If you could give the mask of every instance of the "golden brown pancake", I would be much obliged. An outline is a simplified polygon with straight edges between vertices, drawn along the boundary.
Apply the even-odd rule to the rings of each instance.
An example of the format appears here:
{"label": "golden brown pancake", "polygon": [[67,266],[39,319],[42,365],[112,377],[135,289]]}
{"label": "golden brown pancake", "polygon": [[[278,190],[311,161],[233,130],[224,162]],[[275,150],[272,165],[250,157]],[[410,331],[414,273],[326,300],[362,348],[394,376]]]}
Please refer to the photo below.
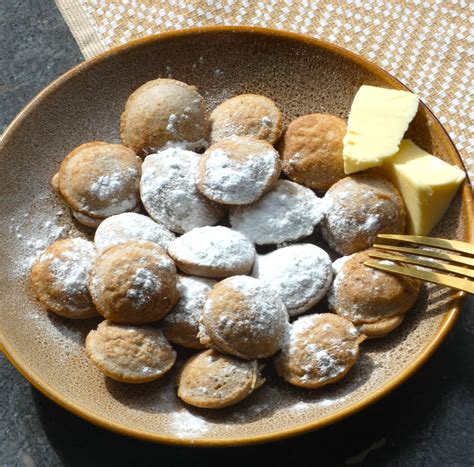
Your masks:
{"label": "golden brown pancake", "polygon": [[198,149],[207,145],[206,141],[209,131],[209,121],[204,100],[195,87],[173,79],[156,79],[145,83],[132,93],[128,99],[120,121],[120,132],[123,144],[129,147],[141,155],[145,155],[166,145],[174,145],[178,144],[189,149]]}
{"label": "golden brown pancake", "polygon": [[345,177],[342,151],[343,145],[342,141],[346,131],[346,122],[342,119],[333,115],[316,113],[302,116],[291,122],[284,134],[281,143],[281,149],[283,164],[283,171],[291,180],[317,190],[326,190],[339,180]]}
{"label": "golden brown pancake", "polygon": [[283,379],[291,384],[306,388],[313,389],[340,381],[347,373],[357,360],[359,352],[359,344],[366,336],[361,336],[353,324],[346,319],[330,313],[324,313],[302,316],[291,324],[289,337],[275,361],[276,370]]}
{"label": "golden brown pancake", "polygon": [[275,143],[280,135],[282,127],[282,113],[271,99],[261,95],[249,94],[245,94],[236,96],[226,100],[213,110],[210,116],[211,126],[211,142],[214,143],[225,139],[232,136],[247,136],[267,141],[271,144]]}
{"label": "golden brown pancake", "polygon": [[336,262],[336,269],[339,269],[328,294],[329,309],[354,323],[365,334],[369,337],[380,337],[387,334],[401,323],[405,314],[412,308],[418,296],[420,288],[420,280],[393,274],[365,266],[364,262],[370,259],[369,254],[373,249],[352,254],[348,259],[343,260],[340,267]]}
{"label": "golden brown pancake", "polygon": [[160,330],[156,328],[145,326],[136,326],[113,323],[104,319],[98,326],[97,330],[91,330],[86,339],[86,354],[98,369],[107,376],[118,381],[128,383],[145,383],[160,378],[175,364],[176,354]]}
{"label": "golden brown pancake", "polygon": [[176,287],[176,269],[174,263],[164,250],[154,243],[145,241],[129,241],[111,247],[102,252],[96,259],[90,270],[88,280],[88,287],[95,305],[100,313],[107,319],[118,323],[133,324],[142,324],[156,321],[164,317],[178,301],[178,295]]}
{"label": "golden brown pancake", "polygon": [[405,229],[406,215],[403,201],[398,191],[393,184],[381,177],[374,175],[358,174],[346,177],[335,184],[328,190],[324,198],[326,213],[321,225],[321,231],[325,239],[334,250],[343,255],[348,255],[365,249],[375,243],[377,235],[381,233],[403,233]]}
{"label": "golden brown pancake", "polygon": [[248,360],[267,358],[275,354],[283,344],[288,330],[288,315],[281,299],[261,281],[247,276],[234,276],[217,283],[210,292],[204,306],[201,316],[199,336],[203,344],[224,353],[230,354]]}
{"label": "golden brown pancake", "polygon": [[52,184],[65,203],[69,206],[78,221],[90,227],[95,227],[106,217],[136,209],[140,201],[139,192],[139,183],[141,172],[141,159],[130,149],[119,144],[111,144],[98,141],[94,141],[81,145],[68,154],[62,162],[58,173],[52,178]]}
{"label": "golden brown pancake", "polygon": [[93,303],[86,284],[88,271],[97,255],[93,243],[82,238],[70,238],[56,241],[43,252],[33,265],[31,271],[31,286],[36,297],[50,310],[62,316],[77,319],[86,318],[97,315],[97,311]]}
{"label": "golden brown pancake", "polygon": [[178,377],[178,396],[187,403],[197,407],[210,409],[221,408],[236,404],[251,394],[254,390],[262,385],[265,380],[261,377],[257,360],[247,361],[226,355],[220,354],[214,350],[207,350],[193,356],[184,365]]}

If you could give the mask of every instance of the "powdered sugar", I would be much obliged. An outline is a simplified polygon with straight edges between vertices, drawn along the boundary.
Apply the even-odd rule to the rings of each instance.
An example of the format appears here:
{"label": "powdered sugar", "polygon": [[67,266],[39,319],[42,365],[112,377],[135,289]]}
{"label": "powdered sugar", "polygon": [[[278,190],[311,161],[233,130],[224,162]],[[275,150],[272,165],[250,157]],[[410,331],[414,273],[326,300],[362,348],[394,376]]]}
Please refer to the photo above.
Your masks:
{"label": "powdered sugar", "polygon": [[136,207],[138,200],[136,194],[135,187],[130,190],[126,187],[134,187],[135,181],[139,175],[137,168],[133,167],[124,168],[119,164],[115,169],[103,174],[92,180],[89,189],[90,195],[98,201],[107,204],[104,206],[89,206],[89,204],[84,198],[81,203],[83,208],[96,216],[105,217],[132,210]]}
{"label": "powdered sugar", "polygon": [[195,151],[200,151],[205,150],[209,147],[209,143],[206,139],[202,138],[195,141],[168,141],[160,147],[151,148],[149,152],[150,155],[170,149],[186,150],[194,152]]}
{"label": "powdered sugar", "polygon": [[238,142],[240,148],[245,145],[249,152],[245,157],[238,157],[232,153],[232,148],[223,149],[219,146],[232,143],[228,141],[211,147],[202,158],[198,175],[198,183],[201,191],[211,199],[227,204],[248,204],[254,202],[262,195],[269,185],[277,172],[279,156],[277,152],[258,141],[253,141],[249,143],[247,139],[236,139],[231,142]]}
{"label": "powdered sugar", "polygon": [[39,261],[49,261],[49,270],[55,286],[69,296],[81,294],[87,294],[87,289],[86,284],[88,271],[95,256],[95,249],[93,243],[81,238],[67,239],[68,245],[59,256],[54,256],[47,251],[40,256]]}
{"label": "powdered sugar", "polygon": [[142,240],[154,242],[166,250],[170,242],[175,239],[175,235],[169,231],[163,226],[155,222],[150,217],[135,213],[123,213],[118,215],[112,216],[104,220],[97,229],[94,237],[94,241],[98,251],[103,251],[111,246],[131,240]]}
{"label": "powdered sugar", "polygon": [[231,210],[230,219],[232,227],[243,233],[251,240],[258,244],[276,244],[288,241],[297,240],[311,234],[314,228],[322,218],[324,213],[323,204],[313,191],[293,182],[283,180],[279,180],[272,189],[253,205],[242,207],[237,207]]}
{"label": "powdered sugar", "polygon": [[[21,216],[12,217],[10,220],[10,231],[22,245],[22,253],[19,260],[15,263],[16,269],[9,271],[19,277],[27,273],[30,269],[33,263],[44,250],[52,243],[56,240],[66,237],[71,229],[67,226],[60,224],[60,218],[65,213],[61,210],[56,212],[55,217],[47,217],[39,211],[35,211],[34,224],[33,229],[28,225],[31,217],[29,213],[25,213]],[[26,235],[32,231],[35,235]]]}
{"label": "powdered sugar", "polygon": [[109,175],[102,175],[97,178],[93,182],[90,186],[90,190],[98,199],[102,200],[106,200],[115,195],[121,190],[122,186],[121,177],[122,179],[122,173],[116,172]]}
{"label": "powdered sugar", "polygon": [[334,378],[341,374],[345,369],[345,367],[340,365],[336,358],[326,351],[326,350],[319,348],[314,344],[310,344],[307,348],[310,353],[314,356],[314,362],[322,379],[327,379]]}
{"label": "powdered sugar", "polygon": [[182,320],[186,320],[191,326],[197,326],[203,306],[209,292],[216,281],[204,278],[188,276],[179,276],[177,286],[180,297],[179,302],[167,317],[172,322],[176,322]]}
{"label": "powdered sugar", "polygon": [[239,269],[244,265],[249,265],[249,270],[254,262],[255,254],[255,249],[253,245],[244,235],[229,228],[221,226],[205,227],[193,229],[172,242],[169,247],[169,252],[171,256],[177,260],[197,265],[219,269],[220,268],[230,269],[234,268]]}
{"label": "powdered sugar", "polygon": [[258,255],[251,275],[265,282],[268,287],[278,293],[286,306],[290,316],[294,316],[306,311],[316,304],[326,293],[331,283],[332,277],[331,261],[328,254],[320,248],[311,244],[300,244],[282,248],[265,255]]}
{"label": "powdered sugar", "polygon": [[347,400],[348,399],[347,395],[335,398],[324,398],[306,401],[299,401],[293,405],[288,408],[289,410],[294,411],[306,412],[309,410],[319,407],[325,408],[330,407],[334,405],[339,404]]}
{"label": "powdered sugar", "polygon": [[142,167],[142,176],[140,186],[142,201],[147,211],[155,221],[164,225],[172,231],[180,233],[186,232],[196,227],[216,224],[223,214],[223,208],[206,199],[198,190],[195,181],[199,158],[198,154],[175,147],[147,156]]}
{"label": "powdered sugar", "polygon": [[[327,297],[328,302],[330,310],[336,310],[338,303],[337,296],[339,293],[340,286],[344,279],[345,275],[343,269],[342,271],[343,266],[347,261],[350,257],[350,256],[342,258],[347,258],[342,265],[338,265],[338,271],[335,271],[334,279],[330,288],[328,292]],[[354,304],[354,309],[351,311],[356,311],[357,306],[358,305]],[[337,260],[333,264],[333,265],[339,260]]]}
{"label": "powdered sugar", "polygon": [[173,435],[179,438],[195,438],[205,434],[208,430],[208,422],[203,418],[193,414],[186,409],[181,409],[181,410],[170,413],[170,419],[171,423],[170,427]]}
{"label": "powdered sugar", "polygon": [[353,256],[351,255],[346,255],[348,256],[343,256],[335,260],[332,264],[333,273],[336,274],[338,274],[341,270],[346,262]]}
{"label": "powdered sugar", "polygon": [[136,269],[133,277],[131,281],[132,287],[127,290],[127,297],[131,299],[133,305],[140,307],[144,306],[161,286],[160,280],[156,274],[149,269],[140,267]]}
{"label": "powdered sugar", "polygon": [[168,116],[168,122],[165,130],[171,133],[175,133],[176,131],[175,125],[177,120],[177,115],[173,114],[170,114],[169,118]]}
{"label": "powdered sugar", "polygon": [[137,206],[138,200],[135,194],[131,194],[123,199],[119,201],[113,203],[106,207],[94,210],[93,213],[102,217],[106,217],[110,216],[124,212],[131,211]]}

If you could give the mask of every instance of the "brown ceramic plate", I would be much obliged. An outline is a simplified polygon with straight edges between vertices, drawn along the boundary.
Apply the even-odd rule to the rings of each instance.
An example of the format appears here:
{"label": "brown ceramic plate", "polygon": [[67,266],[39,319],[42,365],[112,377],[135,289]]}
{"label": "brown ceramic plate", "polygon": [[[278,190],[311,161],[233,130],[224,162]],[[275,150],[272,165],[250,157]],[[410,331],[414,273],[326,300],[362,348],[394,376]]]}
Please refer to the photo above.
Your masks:
{"label": "brown ceramic plate", "polygon": [[[1,268],[0,337],[4,353],[27,379],[47,396],[79,416],[106,428],[143,439],[168,443],[214,446],[262,442],[291,436],[321,427],[354,413],[377,400],[399,385],[426,361],[450,330],[463,303],[462,294],[435,287],[426,287],[416,307],[397,331],[387,338],[364,343],[361,359],[343,383],[312,392],[290,387],[270,375],[267,384],[239,405],[222,411],[210,412],[185,407],[176,399],[174,384],[176,369],[159,382],[129,386],[106,379],[86,360],[83,346],[86,333],[98,323],[94,319],[79,323],[62,319],[44,311],[31,297],[28,289],[27,272],[31,258],[64,228],[68,235],[82,234],[51,192],[49,182],[64,155],[77,145],[90,140],[118,141],[118,120],[128,95],[143,82],[159,77],[172,77],[198,86],[212,108],[227,97],[246,92],[262,93],[274,99],[284,112],[286,124],[298,115],[314,112],[328,112],[346,118],[355,92],[363,83],[404,90],[398,81],[368,61],[333,45],[296,34],[253,28],[218,27],[167,33],[138,41],[103,54],[76,67],[55,81],[28,105],[5,132],[0,163]],[[441,125],[423,104],[410,130],[410,137],[423,148],[460,167],[461,162],[455,148]],[[466,185],[433,235],[460,240],[472,239],[472,194]]]}

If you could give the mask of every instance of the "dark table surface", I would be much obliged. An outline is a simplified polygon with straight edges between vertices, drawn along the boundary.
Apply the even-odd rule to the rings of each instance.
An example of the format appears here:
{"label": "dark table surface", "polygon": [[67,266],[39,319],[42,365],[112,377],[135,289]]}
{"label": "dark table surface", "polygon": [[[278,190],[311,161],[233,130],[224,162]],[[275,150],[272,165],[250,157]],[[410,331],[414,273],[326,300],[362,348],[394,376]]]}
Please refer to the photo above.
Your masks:
{"label": "dark table surface", "polygon": [[[259,446],[225,449],[194,449],[163,446],[130,439],[111,433],[85,422],[56,405],[32,387],[11,365],[4,357],[0,355],[0,466],[37,466],[172,465],[244,465],[262,459],[273,465],[351,465],[356,464],[394,466],[473,466],[474,459],[474,300],[470,297],[451,333],[428,363],[405,384],[383,400],[351,418],[317,432],[286,441]],[[2,104],[1,115],[1,129],[5,127],[31,98],[56,77],[84,59],[67,26],[52,0],[0,0],[0,64]]]}

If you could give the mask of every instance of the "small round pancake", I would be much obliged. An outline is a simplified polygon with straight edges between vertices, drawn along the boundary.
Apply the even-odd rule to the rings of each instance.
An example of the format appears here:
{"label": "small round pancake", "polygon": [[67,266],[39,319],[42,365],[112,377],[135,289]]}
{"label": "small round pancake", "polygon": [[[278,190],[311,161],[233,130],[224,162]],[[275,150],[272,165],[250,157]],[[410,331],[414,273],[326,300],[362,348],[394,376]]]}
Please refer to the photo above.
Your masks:
{"label": "small round pancake", "polygon": [[284,134],[281,145],[283,164],[283,171],[291,180],[317,190],[326,190],[339,180],[345,177],[342,152],[343,146],[343,138],[347,130],[346,122],[341,118],[328,114],[320,114],[316,113],[302,116],[291,122]]}
{"label": "small round pancake", "polygon": [[199,338],[204,345],[225,353],[249,360],[267,358],[275,354],[283,344],[288,331],[288,315],[285,307],[279,296],[270,289],[260,280],[246,276],[234,276],[217,283],[210,292],[206,301],[201,316]]}
{"label": "small round pancake", "polygon": [[95,366],[108,377],[121,382],[130,383],[144,383],[160,378],[175,364],[176,354],[160,330],[156,328],[145,326],[140,327],[113,323],[105,319],[98,326],[97,330],[90,331],[86,339],[86,354]]}
{"label": "small round pancake", "polygon": [[143,241],[129,241],[108,248],[97,257],[89,272],[88,287],[95,305],[100,313],[107,319],[118,323],[133,324],[142,324],[156,321],[164,317],[176,303],[178,299],[178,295],[176,287],[176,267],[164,250],[154,243]]}
{"label": "small round pancake", "polygon": [[403,233],[405,229],[406,215],[403,201],[398,191],[393,184],[381,177],[374,175],[358,174],[346,177],[335,184],[328,190],[324,199],[326,206],[326,213],[321,225],[321,232],[331,248],[343,255],[348,255],[365,249],[375,243],[377,235],[381,233]]}
{"label": "small round pancake", "polygon": [[58,174],[53,177],[52,185],[57,187],[60,195],[64,201],[75,213],[76,219],[82,223],[84,219],[89,226],[93,223],[88,219],[95,219],[99,222],[106,217],[135,209],[139,202],[139,183],[141,171],[141,160],[133,151],[126,147],[118,144],[110,144],[103,142],[95,141],[81,145],[68,154],[62,162]]}
{"label": "small round pancake", "polygon": [[362,328],[368,337],[376,337],[386,335],[401,323],[405,314],[412,308],[418,296],[420,288],[420,282],[415,279],[389,273],[365,266],[364,262],[370,259],[369,254],[376,250],[366,250],[352,255],[343,263],[336,275],[328,296],[330,310],[349,320],[357,326],[368,325]]}
{"label": "small round pancake", "polygon": [[50,310],[62,316],[79,319],[98,315],[86,285],[88,271],[94,261],[96,254],[93,242],[80,238],[57,240],[43,252],[33,265],[31,271],[31,286],[36,297]]}
{"label": "small round pancake", "polygon": [[232,208],[230,212],[230,222],[233,228],[242,233],[255,243],[259,245],[274,244],[297,240],[312,234],[314,228],[320,221],[324,214],[324,205],[312,190],[286,180],[278,180],[271,189],[252,205]]}
{"label": "small round pancake", "polygon": [[281,168],[278,152],[267,142],[253,138],[245,137],[235,137],[213,144],[200,158],[197,180],[198,188],[206,197],[221,204],[238,205],[249,204],[258,200],[271,186],[278,178]]}
{"label": "small round pancake", "polygon": [[275,366],[278,374],[286,381],[296,386],[312,389],[340,381],[355,363],[359,353],[359,344],[365,337],[360,335],[356,328],[350,321],[330,313],[303,316],[292,323],[288,339],[275,361]]}
{"label": "small round pancake", "polygon": [[175,240],[176,236],[163,226],[155,222],[147,216],[136,213],[124,213],[106,218],[95,231],[94,242],[99,253],[112,246],[132,240],[140,240],[149,241],[157,244],[166,251],[171,241]]}
{"label": "small round pancake", "polygon": [[179,144],[190,149],[198,149],[205,146],[209,131],[209,120],[204,99],[198,92],[196,87],[173,79],[156,79],[145,83],[132,93],[128,99],[120,121],[120,131],[122,142],[140,155],[144,155],[161,148],[168,144]]}
{"label": "small round pancake", "polygon": [[225,139],[232,136],[247,136],[267,141],[271,144],[274,144],[280,136],[282,128],[282,113],[271,99],[261,95],[249,94],[244,94],[226,100],[213,110],[210,116],[211,126],[211,142],[214,143]]}
{"label": "small round pancake", "polygon": [[203,307],[211,288],[215,285],[216,281],[204,278],[189,276],[178,275],[177,287],[179,295],[179,300],[175,307],[168,313],[161,323],[161,327],[168,340],[184,347],[195,349],[200,349],[204,348],[198,337],[199,327],[199,321]]}
{"label": "small round pancake", "polygon": [[197,227],[217,224],[225,212],[225,208],[202,195],[197,188],[196,179],[200,154],[178,148],[169,148],[156,154],[148,155],[143,164],[140,190],[143,204],[146,210],[154,220],[176,233],[183,233]]}
{"label": "small round pancake", "polygon": [[195,355],[185,363],[178,377],[178,397],[187,403],[193,406],[210,409],[221,408],[236,404],[248,396],[257,388],[263,384],[264,380],[260,374],[257,361],[245,361],[232,357],[220,354],[213,350],[206,350]]}
{"label": "small round pancake", "polygon": [[275,250],[265,255],[257,255],[253,269],[252,276],[262,281],[279,295],[285,305],[290,316],[296,316],[308,310],[321,300],[331,285],[332,279],[332,263],[328,254],[322,249],[312,244],[297,244]]}
{"label": "small round pancake", "polygon": [[172,242],[169,246],[168,252],[175,262],[179,269],[191,275],[214,278],[222,278],[242,274],[248,274],[252,268],[256,254],[254,245],[242,234],[227,227],[220,226],[196,228],[186,233]]}

